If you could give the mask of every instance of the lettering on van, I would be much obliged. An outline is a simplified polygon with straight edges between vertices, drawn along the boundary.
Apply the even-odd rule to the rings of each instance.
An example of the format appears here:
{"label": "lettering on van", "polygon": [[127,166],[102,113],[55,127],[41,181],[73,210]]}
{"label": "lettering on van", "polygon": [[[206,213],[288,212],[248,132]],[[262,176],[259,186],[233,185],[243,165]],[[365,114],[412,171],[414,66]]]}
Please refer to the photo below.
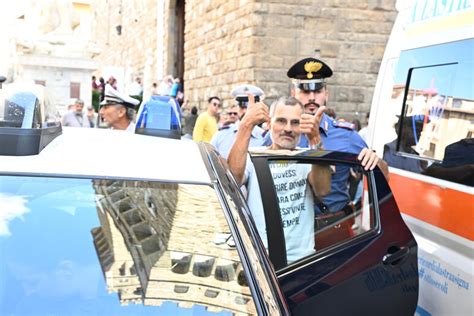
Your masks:
{"label": "lettering on van", "polygon": [[446,268],[439,262],[434,259],[427,260],[423,256],[419,255],[418,259],[419,269],[419,275],[420,281],[426,282],[431,286],[437,289],[443,293],[448,295],[449,288],[452,283],[459,290],[464,290],[469,291],[470,286],[469,282],[462,278],[459,274],[455,274],[450,271]]}
{"label": "lettering on van", "polygon": [[471,2],[463,0],[418,0],[413,7],[413,11],[411,17],[411,23],[432,19],[432,18],[446,16],[453,13],[471,8]]}

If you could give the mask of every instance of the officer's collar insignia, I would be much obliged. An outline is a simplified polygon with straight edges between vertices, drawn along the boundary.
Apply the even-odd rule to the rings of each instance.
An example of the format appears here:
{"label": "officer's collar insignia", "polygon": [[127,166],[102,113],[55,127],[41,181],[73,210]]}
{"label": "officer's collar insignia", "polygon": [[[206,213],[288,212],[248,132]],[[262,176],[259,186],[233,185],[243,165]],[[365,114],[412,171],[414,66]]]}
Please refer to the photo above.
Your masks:
{"label": "officer's collar insignia", "polygon": [[355,126],[353,123],[345,121],[337,120],[333,120],[333,125],[336,127],[344,128],[347,129],[352,130],[356,127]]}
{"label": "officer's collar insignia", "polygon": [[317,72],[321,69],[323,65],[321,63],[313,61],[312,61],[305,63],[304,68],[304,69],[307,73],[307,77],[308,79],[312,79],[313,77],[313,72]]}

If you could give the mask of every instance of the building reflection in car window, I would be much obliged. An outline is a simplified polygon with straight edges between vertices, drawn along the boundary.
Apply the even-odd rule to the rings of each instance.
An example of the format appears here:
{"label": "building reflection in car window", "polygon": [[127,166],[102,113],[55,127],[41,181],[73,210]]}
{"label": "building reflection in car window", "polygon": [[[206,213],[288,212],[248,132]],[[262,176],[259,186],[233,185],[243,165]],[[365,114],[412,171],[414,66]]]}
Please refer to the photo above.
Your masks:
{"label": "building reflection in car window", "polygon": [[[184,306],[199,304],[206,306],[209,311],[229,310],[233,312],[254,314],[256,312],[248,286],[242,277],[244,273],[230,231],[214,190],[208,186],[196,185],[156,183],[136,187],[115,181],[95,181],[94,188],[102,198],[97,201],[101,226],[92,230],[94,241],[106,279],[109,291],[117,292],[122,303],[141,301],[144,305],[159,305],[168,300],[177,301]],[[124,238],[113,238],[120,233]],[[115,254],[120,254],[120,261]]]}
{"label": "building reflection in car window", "polygon": [[215,191],[211,186],[201,185],[81,179],[0,176],[0,255],[0,284],[7,289],[0,297],[0,314],[94,314],[98,305],[105,314],[121,314],[121,305],[127,305],[127,315],[145,315],[163,312],[169,315],[179,313],[178,308],[187,308],[200,314],[213,313],[257,314],[237,250],[230,235],[230,230]]}
{"label": "building reflection in car window", "polygon": [[[314,196],[304,178],[296,178],[291,175],[299,170],[311,170],[312,164],[294,161],[272,160],[269,164],[277,196],[283,230],[285,237],[288,264],[294,262],[316,252],[343,242],[368,231],[374,227],[374,214],[368,188],[367,178],[361,167],[338,163],[332,166],[334,171],[332,181],[341,178],[336,175],[337,169],[347,172],[351,170],[353,174],[358,174],[361,182],[360,192],[356,193],[357,199],[355,204],[349,194],[350,179],[348,176],[342,185],[345,189],[343,194],[339,190],[339,185],[330,186],[336,190],[323,197]],[[286,174],[279,172],[284,164]],[[342,195],[344,196],[344,201],[340,200]],[[301,251],[301,249],[308,249],[309,245],[309,250]],[[327,202],[332,203],[330,208]]]}

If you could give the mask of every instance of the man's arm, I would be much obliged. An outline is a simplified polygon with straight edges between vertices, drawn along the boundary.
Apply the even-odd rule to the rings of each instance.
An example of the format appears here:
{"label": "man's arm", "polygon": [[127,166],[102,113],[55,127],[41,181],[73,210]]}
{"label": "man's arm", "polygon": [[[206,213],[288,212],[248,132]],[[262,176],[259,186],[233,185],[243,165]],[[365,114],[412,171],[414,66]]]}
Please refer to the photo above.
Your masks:
{"label": "man's arm", "polygon": [[242,121],[240,125],[236,134],[236,138],[234,143],[231,149],[227,160],[229,167],[239,185],[244,184],[244,178],[246,163],[247,156],[251,133],[253,128],[254,127]]}
{"label": "man's arm", "polygon": [[249,102],[247,111],[238,128],[235,141],[230,151],[228,158],[228,162],[229,168],[233,174],[238,184],[243,184],[245,179],[244,178],[248,148],[252,131],[254,127],[264,121],[269,121],[268,107],[261,102],[255,104],[253,95],[249,95]]}
{"label": "man's arm", "polygon": [[331,190],[331,177],[332,171],[330,166],[319,165],[317,164],[313,164],[310,172],[308,176],[308,180],[311,185],[312,190],[314,195],[320,198],[325,196],[329,194]]}

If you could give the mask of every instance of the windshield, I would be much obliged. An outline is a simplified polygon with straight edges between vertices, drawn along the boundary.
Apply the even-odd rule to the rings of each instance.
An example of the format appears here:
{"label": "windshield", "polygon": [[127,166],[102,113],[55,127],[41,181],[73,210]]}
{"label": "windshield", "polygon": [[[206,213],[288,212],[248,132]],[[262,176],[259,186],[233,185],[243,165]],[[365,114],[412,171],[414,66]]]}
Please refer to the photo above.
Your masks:
{"label": "windshield", "polygon": [[0,257],[0,315],[68,314],[141,315],[155,314],[176,315],[181,307],[189,311],[185,314],[204,315],[256,314],[256,310],[236,248],[215,191],[212,187],[204,185],[123,181],[1,176],[0,181]]}

